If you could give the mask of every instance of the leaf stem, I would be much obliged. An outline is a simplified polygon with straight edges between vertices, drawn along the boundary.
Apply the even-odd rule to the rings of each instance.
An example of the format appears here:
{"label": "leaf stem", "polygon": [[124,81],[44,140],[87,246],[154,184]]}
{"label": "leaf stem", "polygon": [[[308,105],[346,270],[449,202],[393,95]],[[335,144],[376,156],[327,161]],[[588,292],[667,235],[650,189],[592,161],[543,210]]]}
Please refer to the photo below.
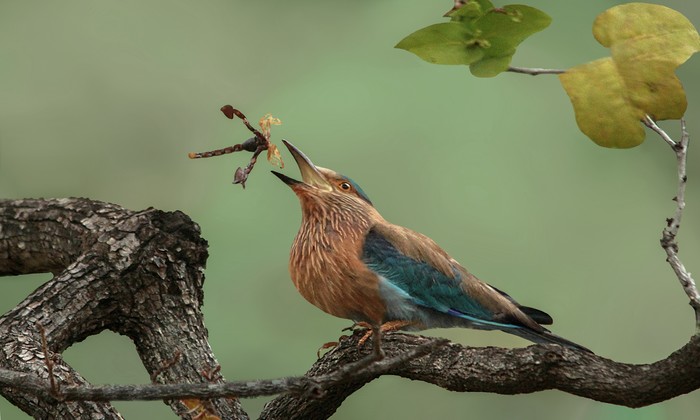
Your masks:
{"label": "leaf stem", "polygon": [[[646,126],[655,132],[668,144],[673,148],[677,147],[677,143],[672,139],[670,137],[663,129],[661,129],[649,115],[646,115],[643,122]],[[681,120],[684,128],[685,124],[684,120]]]}
{"label": "leaf stem", "polygon": [[544,74],[561,74],[565,72],[565,70],[561,69],[532,68],[510,66],[506,71],[517,73],[526,74],[534,76]]}

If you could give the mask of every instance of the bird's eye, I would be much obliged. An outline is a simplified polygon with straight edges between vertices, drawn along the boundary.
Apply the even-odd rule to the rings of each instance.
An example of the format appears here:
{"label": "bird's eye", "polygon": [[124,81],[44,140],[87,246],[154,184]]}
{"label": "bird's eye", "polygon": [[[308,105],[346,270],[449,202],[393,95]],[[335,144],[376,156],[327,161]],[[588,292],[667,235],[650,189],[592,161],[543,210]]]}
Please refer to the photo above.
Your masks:
{"label": "bird's eye", "polygon": [[351,185],[347,182],[341,182],[339,185],[341,189],[345,190],[347,191],[351,189]]}

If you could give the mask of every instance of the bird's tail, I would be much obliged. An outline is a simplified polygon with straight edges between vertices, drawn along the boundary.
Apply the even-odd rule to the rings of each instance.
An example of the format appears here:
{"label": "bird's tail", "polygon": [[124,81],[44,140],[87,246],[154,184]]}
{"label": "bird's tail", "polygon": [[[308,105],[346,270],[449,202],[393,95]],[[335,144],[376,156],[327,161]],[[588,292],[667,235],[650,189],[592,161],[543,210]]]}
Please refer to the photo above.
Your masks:
{"label": "bird's tail", "polygon": [[508,332],[533,342],[545,344],[552,343],[557,344],[574,349],[584,351],[589,353],[593,353],[590,349],[578,344],[545,330],[543,332],[539,332],[524,327],[509,329]]}

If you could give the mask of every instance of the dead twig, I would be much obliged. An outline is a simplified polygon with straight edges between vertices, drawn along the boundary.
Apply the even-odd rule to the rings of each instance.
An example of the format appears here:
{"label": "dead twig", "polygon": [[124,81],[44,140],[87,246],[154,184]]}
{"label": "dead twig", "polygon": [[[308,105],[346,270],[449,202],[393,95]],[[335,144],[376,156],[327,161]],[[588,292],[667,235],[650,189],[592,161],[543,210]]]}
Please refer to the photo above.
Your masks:
{"label": "dead twig", "polygon": [[684,118],[681,119],[681,137],[679,141],[675,141],[662,129],[656,123],[648,114],[642,122],[661,137],[674,151],[677,161],[677,173],[678,185],[676,194],[673,200],[676,204],[674,215],[666,220],[666,225],[662,231],[661,245],[667,255],[667,261],[676,275],[689,299],[689,303],[695,312],[696,324],[696,331],[700,334],[700,295],[694,280],[678,256],[679,249],[677,238],[685,205],[685,193],[687,181],[687,153],[689,137]]}
{"label": "dead twig", "polygon": [[258,130],[251,125],[244,114],[230,105],[225,105],[221,109],[225,116],[230,119],[237,117],[242,120],[244,125],[255,135],[242,143],[220,149],[204,152],[192,152],[187,155],[191,159],[195,159],[212,157],[242,151],[246,151],[254,153],[248,164],[245,168],[239,167],[235,170],[233,184],[241,184],[245,189],[245,184],[257,161],[258,156],[267,149],[267,159],[273,164],[284,167],[279,151],[275,145],[270,142],[270,126],[282,124],[280,120],[268,114],[262,117],[259,122],[262,131]]}

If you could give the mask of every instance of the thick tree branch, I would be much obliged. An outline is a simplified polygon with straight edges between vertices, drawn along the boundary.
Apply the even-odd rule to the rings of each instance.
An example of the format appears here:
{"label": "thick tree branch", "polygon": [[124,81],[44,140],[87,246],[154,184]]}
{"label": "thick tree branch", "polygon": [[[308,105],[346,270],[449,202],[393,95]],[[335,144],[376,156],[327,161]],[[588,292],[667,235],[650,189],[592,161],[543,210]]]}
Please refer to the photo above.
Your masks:
{"label": "thick tree branch", "polygon": [[[397,333],[385,335],[384,349],[388,357],[379,363],[370,364],[364,363],[372,354],[371,345],[356,346],[363,332],[357,332],[314,364],[305,377],[212,384],[133,385],[123,386],[71,386],[61,389],[65,399],[90,399],[98,401],[124,399],[151,400],[169,398],[213,398],[227,396],[252,397],[284,393],[265,407],[260,418],[328,418],[347,397],[369,382],[383,375],[394,375],[430,383],[452,391],[465,392],[493,392],[503,394],[518,394],[557,389],[583,397],[618,405],[641,407],[669,399],[700,388],[700,336],[693,336],[687,345],[665,359],[655,363],[638,365],[619,363],[596,355],[578,352],[554,345],[537,345],[518,349],[488,348],[471,348],[433,338]],[[13,372],[0,371],[0,385],[23,381],[26,390],[50,399],[48,381]],[[363,367],[357,370],[359,362]]]}
{"label": "thick tree branch", "polygon": [[[201,310],[202,300],[203,268],[207,257],[206,242],[199,236],[199,227],[181,212],[168,213],[152,209],[136,213],[111,204],[82,199],[59,199],[55,200],[0,200],[0,276],[51,271],[55,276],[0,319],[0,367],[18,372],[30,373],[44,380],[49,379],[45,351],[52,355],[54,379],[61,390],[73,385],[87,385],[86,381],[61,358],[60,354],[71,345],[106,329],[128,336],[135,344],[141,360],[149,373],[158,373],[156,380],[162,383],[209,382],[202,372],[213,369],[218,364],[209,346]],[[23,410],[35,416],[45,418],[120,417],[109,404],[94,402],[73,402],[55,403],[16,386],[0,388],[0,393]],[[236,400],[216,399],[209,404],[211,411],[225,418],[247,418]],[[168,403],[177,414],[187,412],[187,407],[177,399]],[[163,369],[178,352],[180,362]],[[46,346],[42,346],[42,339],[38,324],[45,330]]]}
{"label": "thick tree branch", "polygon": [[[700,336],[693,336],[688,344],[665,359],[655,363],[635,365],[616,362],[596,355],[580,352],[554,345],[535,345],[525,348],[510,349],[498,348],[471,348],[451,343],[423,358],[411,360],[386,374],[427,382],[452,391],[465,392],[490,392],[502,394],[520,394],[555,389],[602,402],[631,407],[642,407],[672,398],[700,388]],[[294,395],[282,395],[266,405],[261,415],[261,419],[288,418],[296,419],[315,418],[329,418],[346,398],[379,375],[360,376],[326,391],[322,398],[300,398]],[[372,353],[368,345],[359,350],[356,344],[361,334],[357,333],[350,339],[342,341],[340,346],[323,357],[307,372],[307,376],[324,375]],[[384,336],[383,348],[389,358],[434,339],[415,335],[393,333]]]}
{"label": "thick tree branch", "polygon": [[[122,399],[168,399],[173,409],[187,419],[198,413],[187,414],[182,399],[193,398],[208,402],[206,408],[222,418],[246,418],[235,398],[282,394],[266,405],[261,418],[328,418],[350,394],[381,375],[394,375],[430,383],[452,391],[515,394],[557,389],[587,398],[632,407],[653,404],[700,388],[700,336],[692,337],[688,344],[662,361],[646,365],[626,364],[552,345],[518,349],[470,348],[427,337],[403,334],[387,334],[382,344],[388,358],[370,364],[371,345],[357,346],[361,331],[342,341],[338,347],[319,359],[304,377],[225,383],[222,379],[210,380],[204,372],[216,365],[199,311],[202,299],[202,269],[206,255],[206,244],[199,236],[198,228],[182,212],[166,213],[151,209],[134,213],[114,205],[82,199],[0,201],[0,275],[53,270],[57,275],[0,319],[0,393],[37,418],[74,418],[96,416],[120,418],[107,401]],[[93,387],[61,359],[60,353],[71,344],[106,328],[131,337],[147,369],[162,384]],[[44,350],[52,360],[58,392],[52,392]],[[45,328],[47,346],[42,346],[38,322]]]}

